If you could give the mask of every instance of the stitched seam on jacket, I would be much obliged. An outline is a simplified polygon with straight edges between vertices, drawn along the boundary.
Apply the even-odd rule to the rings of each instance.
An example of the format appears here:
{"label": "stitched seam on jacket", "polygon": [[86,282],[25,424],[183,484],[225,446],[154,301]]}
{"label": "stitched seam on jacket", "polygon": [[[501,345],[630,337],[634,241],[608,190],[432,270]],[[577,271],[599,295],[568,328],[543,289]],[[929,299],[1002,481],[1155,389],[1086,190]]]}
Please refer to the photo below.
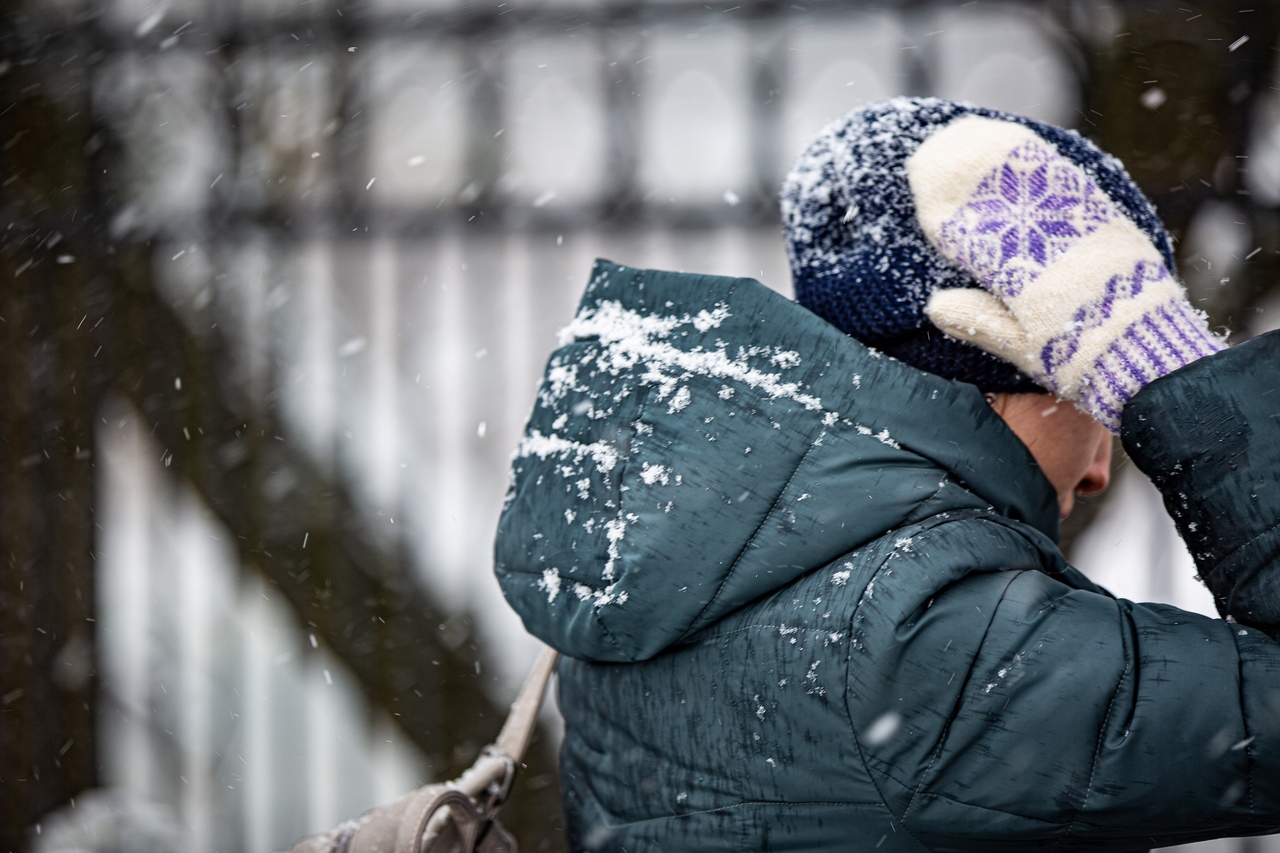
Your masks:
{"label": "stitched seam on jacket", "polygon": [[719,807],[652,817],[626,821],[611,826],[623,826],[640,824],[722,812],[745,807],[760,806],[783,806],[787,807],[800,806],[825,806],[868,807],[885,808],[884,803],[875,801],[780,801],[745,801]]}
{"label": "stitched seam on jacket", "polygon": [[[893,812],[863,749],[859,734],[859,728],[854,722],[850,704],[851,691],[845,690],[845,710],[852,733],[855,747],[868,779],[881,798],[886,810],[894,818]],[[923,538],[935,533],[951,524],[963,521],[971,521],[983,519],[986,514],[978,510],[965,513],[939,520],[934,516],[910,527],[917,528],[910,534],[913,538],[918,536]],[[936,760],[945,742],[955,711],[954,707],[940,738],[938,748],[921,778],[920,786],[916,789],[901,816],[896,817],[897,823],[901,824],[905,833],[927,850],[927,845],[907,826],[906,819],[922,787],[929,771]],[[872,584],[885,569],[894,552],[886,553],[878,567],[869,580],[851,614],[849,624],[850,635],[853,636],[853,621],[866,600],[866,588]],[[975,660],[961,685],[961,696],[965,685],[970,680]],[[886,776],[903,787],[907,787],[886,772]],[[849,659],[846,657],[846,679],[848,679]],[[991,624],[990,620],[983,637],[984,641]],[[1014,577],[1022,573],[1018,570]],[[1007,592],[1009,583],[1004,587]]]}
{"label": "stitched seam on jacket", "polygon": [[[863,808],[868,807],[889,811],[885,802],[837,801],[746,801],[736,804],[710,809],[613,823],[604,822],[603,825],[611,830],[642,825],[653,822],[678,820],[683,818],[729,811],[745,807],[762,806],[784,806],[788,807],[799,806],[833,806]],[[921,844],[922,849],[929,849]]]}
{"label": "stitched seam on jacket", "polygon": [[960,686],[955,704],[948,713],[946,722],[933,755],[921,775],[920,780],[902,816],[904,827],[908,815],[927,783],[929,774],[946,745],[950,729],[964,700],[966,689],[971,680],[983,647],[994,623],[998,611],[1011,585],[1028,569],[1012,570],[1010,576],[993,608],[974,657]]}
{"label": "stitched seam on jacket", "polygon": [[[895,816],[887,798],[870,766],[862,746],[858,727],[854,722],[850,704],[852,693],[847,687],[851,655],[851,650],[846,656],[845,669],[846,673],[845,710],[853,737],[854,745],[866,776],[880,797],[885,810],[889,813],[892,827],[894,821],[902,826],[904,832],[923,848],[927,849],[923,842],[906,824],[905,819],[910,807],[910,803],[901,816]],[[850,638],[854,635],[853,622],[866,599],[866,590],[879,576],[886,566],[892,553],[885,554],[878,567],[866,584],[850,616],[849,624]]]}
{"label": "stitched seam on jacket", "polygon": [[[591,613],[593,620],[603,633],[604,638],[610,642],[618,651],[622,651],[621,644],[612,633],[604,622],[600,615],[600,610],[592,605],[592,611]],[[574,582],[589,588],[594,592],[602,590],[606,586],[594,586],[583,581],[576,581]]]}
{"label": "stitched seam on jacket", "polygon": [[[618,512],[620,517],[623,511],[622,485],[625,473],[634,450],[635,438],[634,431],[628,441],[627,454],[621,458],[621,464],[617,476],[617,482],[619,486],[618,505]],[[605,623],[601,610],[593,605],[592,616],[595,623],[601,630],[604,636],[618,651],[622,652],[622,645]],[[649,395],[645,394],[638,402],[635,417],[635,422],[641,422]],[[623,654],[628,659],[634,659],[631,654]]]}
{"label": "stitched seam on jacket", "polygon": [[1226,571],[1227,564],[1248,547],[1255,545],[1262,539],[1280,530],[1280,521],[1278,523],[1259,532],[1237,547],[1215,563],[1205,574],[1214,573],[1220,571]]}
{"label": "stitched seam on jacket", "polygon": [[[1246,780],[1249,802],[1249,811],[1251,816],[1256,815],[1255,806],[1255,800],[1254,771],[1255,767],[1252,729],[1249,723],[1247,708],[1244,692],[1244,662],[1237,639],[1234,645],[1237,656],[1237,671],[1238,699],[1246,742],[1245,750],[1246,772]],[[1234,640],[1237,629],[1230,628]]]}
{"label": "stitched seam on jacket", "polygon": [[1123,618],[1121,636],[1121,650],[1125,654],[1128,668],[1125,675],[1131,679],[1134,686],[1134,699],[1127,704],[1127,712],[1123,720],[1116,721],[1124,726],[1125,731],[1131,731],[1134,726],[1134,720],[1140,716],[1142,703],[1140,698],[1144,664],[1139,650],[1142,645],[1141,635],[1133,617],[1133,602],[1117,600],[1116,603]]}
{"label": "stitched seam on jacket", "polygon": [[[930,494],[924,497],[910,508],[903,516],[904,520],[908,519],[922,507],[943,492],[950,479],[950,472],[944,471],[943,476],[936,489]],[[927,514],[925,517],[914,521],[907,521],[907,524],[913,526],[930,520],[933,516]]]}
{"label": "stitched seam on jacket", "polygon": [[[825,426],[810,443],[804,454],[800,457],[786,482],[776,496],[772,504],[739,552],[721,580],[714,594],[689,624],[691,628],[697,624],[717,600],[743,558],[767,522],[772,518],[780,503],[781,499],[786,493],[797,474],[809,456],[819,444],[819,439],[827,433]],[[684,636],[688,636],[688,630]]]}
{"label": "stitched seam on jacket", "polygon": [[[1087,809],[1087,804],[1091,796],[1094,780],[1096,776],[1108,725],[1117,700],[1131,669],[1131,662],[1126,658],[1124,668],[1120,675],[1116,686],[1099,729],[1095,747],[1095,752],[1085,793],[1079,809],[1074,811],[1071,821],[1063,834],[1054,845],[1055,848],[1059,847],[1069,839],[1072,831],[1078,819]],[[1121,613],[1121,619],[1125,618]]]}
{"label": "stitched seam on jacket", "polygon": [[1063,823],[1042,818],[1033,817],[994,807],[968,802],[941,792],[925,792],[921,794],[921,799],[941,799],[964,807],[977,809],[1044,824],[1048,827],[1061,827]]}
{"label": "stitched seam on jacket", "polygon": [[[911,530],[911,536],[925,536],[943,527],[960,521],[987,520],[989,515],[988,510],[961,510],[952,512],[949,517],[939,520],[939,513],[911,524],[902,530],[893,532],[896,534]],[[683,638],[672,645],[697,645],[734,636],[749,630],[762,629],[778,630],[780,623],[756,623],[737,627],[731,630],[714,633],[705,633],[698,631]],[[876,545],[877,541],[887,540],[891,534],[886,534],[857,548],[857,553],[868,552],[868,557],[875,556],[878,549],[885,552],[879,565],[872,574],[872,580],[877,576],[892,553],[891,544]],[[827,629],[815,626],[807,626],[801,630],[828,633]],[[854,614],[861,603],[861,595],[853,610]],[[843,555],[830,563],[844,559]],[[923,500],[932,499],[933,494]],[[1015,571],[1024,571],[1028,569],[1019,569]],[[917,504],[911,511],[921,504]]]}
{"label": "stitched seam on jacket", "polygon": [[[699,635],[695,641],[686,641],[679,644],[692,646],[707,644],[719,640],[724,640],[751,631],[763,631],[775,632],[782,627],[789,627],[782,623],[769,623],[742,626],[729,631],[712,635]],[[814,626],[801,627],[795,626],[807,635],[830,635],[830,630]]]}

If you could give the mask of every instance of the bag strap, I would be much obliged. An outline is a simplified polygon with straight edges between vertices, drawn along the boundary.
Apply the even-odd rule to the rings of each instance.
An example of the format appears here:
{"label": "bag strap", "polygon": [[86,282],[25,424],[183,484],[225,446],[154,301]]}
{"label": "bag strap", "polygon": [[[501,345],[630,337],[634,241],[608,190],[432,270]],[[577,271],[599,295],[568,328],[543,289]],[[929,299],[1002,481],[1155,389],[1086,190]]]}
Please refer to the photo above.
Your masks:
{"label": "bag strap", "polygon": [[[532,736],[550,677],[555,669],[559,655],[555,649],[546,646],[540,654],[512,706],[511,711],[496,741],[485,748],[476,763],[454,782],[456,787],[481,802],[481,794],[490,793],[488,806],[491,814],[496,812],[509,793],[515,770],[527,748]],[[488,790],[497,785],[496,790]]]}
{"label": "bag strap", "polygon": [[388,806],[375,809],[326,833],[310,836],[297,842],[290,853],[418,853],[429,849],[438,834],[449,831],[450,816],[456,818],[453,827],[464,835],[445,842],[452,849],[455,840],[471,850],[482,832],[487,840],[478,849],[493,851],[515,851],[514,841],[495,823],[488,825],[509,795],[517,767],[529,744],[550,678],[558,660],[557,651],[544,647],[519,693],[497,740],[485,749],[473,766],[453,781],[426,786],[408,794]]}
{"label": "bag strap", "polygon": [[[510,793],[514,780],[516,769],[529,744],[545,694],[547,685],[558,661],[558,651],[546,646],[540,654],[519,693],[496,741],[485,748],[475,764],[447,786],[454,792],[466,795],[469,808],[476,811],[475,817],[483,821],[493,820]],[[433,802],[429,807],[420,809],[401,829],[401,838],[394,853],[410,853],[429,848],[432,841],[444,827],[450,812],[441,802]]]}
{"label": "bag strap", "polygon": [[559,652],[547,646],[541,653],[512,706],[511,711],[494,746],[518,761],[523,757],[536,725],[537,717],[543,702],[548,681],[557,664]]}

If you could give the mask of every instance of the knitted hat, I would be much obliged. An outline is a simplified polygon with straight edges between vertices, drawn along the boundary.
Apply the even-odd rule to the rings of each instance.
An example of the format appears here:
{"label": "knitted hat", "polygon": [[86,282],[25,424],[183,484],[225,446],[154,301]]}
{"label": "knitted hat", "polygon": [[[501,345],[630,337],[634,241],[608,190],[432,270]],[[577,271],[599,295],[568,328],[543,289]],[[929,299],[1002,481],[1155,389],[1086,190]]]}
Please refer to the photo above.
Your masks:
{"label": "knitted hat", "polygon": [[975,115],[1022,124],[1056,148],[1060,154],[1077,164],[1138,228],[1148,236],[1169,267],[1175,269],[1169,237],[1151,205],[1119,162],[1074,132],[999,111],[934,99],[899,98],[859,108],[825,128],[805,149],[782,187],[781,204],[796,300],[853,337],[914,366],[947,378],[973,383],[987,392],[1044,390],[1010,364],[973,346],[943,335],[924,315],[925,304],[936,288],[979,287],[971,275],[944,258],[926,239],[920,227],[905,162],[935,130],[962,116]]}

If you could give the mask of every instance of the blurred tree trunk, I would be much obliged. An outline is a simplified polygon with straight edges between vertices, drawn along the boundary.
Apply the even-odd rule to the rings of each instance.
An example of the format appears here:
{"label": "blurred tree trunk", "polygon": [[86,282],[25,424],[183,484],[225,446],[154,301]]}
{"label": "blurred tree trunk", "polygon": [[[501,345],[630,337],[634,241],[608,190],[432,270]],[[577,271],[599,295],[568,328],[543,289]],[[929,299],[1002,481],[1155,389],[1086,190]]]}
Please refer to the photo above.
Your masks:
{"label": "blurred tree trunk", "polygon": [[[45,814],[98,783],[95,720],[98,704],[94,623],[95,475],[92,453],[94,424],[107,394],[125,397],[142,414],[155,440],[165,447],[168,471],[190,483],[233,535],[242,566],[256,568],[285,596],[299,617],[299,630],[319,637],[351,668],[371,704],[388,711],[443,778],[459,773],[496,734],[506,713],[480,689],[480,655],[466,616],[444,613],[421,588],[407,553],[368,530],[352,495],[291,445],[274,439],[286,432],[275,411],[246,408],[246,397],[230,384],[226,341],[216,329],[195,337],[154,286],[149,240],[113,239],[108,232],[118,187],[111,187],[112,141],[104,126],[95,126],[86,77],[95,61],[91,43],[84,52],[50,52],[40,40],[24,41],[22,13],[9,5],[0,21],[0,140],[4,140],[3,243],[0,249],[0,633],[0,851],[25,851],[28,831]],[[532,747],[506,819],[528,851],[543,849],[558,832],[559,804],[552,752],[543,740]]]}
{"label": "blurred tree trunk", "polygon": [[[24,850],[26,830],[43,814],[96,783],[95,719],[98,703],[95,653],[93,424],[103,375],[92,354],[103,333],[89,319],[91,257],[79,235],[97,226],[84,209],[86,186],[83,146],[88,134],[86,113],[73,118],[53,98],[39,64],[24,64],[7,9],[0,18],[0,57],[5,57],[0,83],[0,140],[4,140],[0,259],[0,651],[0,850]],[[63,80],[73,88],[84,81],[65,69]]]}

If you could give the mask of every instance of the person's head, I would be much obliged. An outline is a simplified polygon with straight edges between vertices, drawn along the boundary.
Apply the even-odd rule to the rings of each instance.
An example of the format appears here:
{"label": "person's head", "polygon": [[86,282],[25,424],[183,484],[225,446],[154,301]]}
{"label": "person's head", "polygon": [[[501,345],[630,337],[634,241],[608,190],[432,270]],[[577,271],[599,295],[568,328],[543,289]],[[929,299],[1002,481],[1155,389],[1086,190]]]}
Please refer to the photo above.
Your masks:
{"label": "person's head", "polygon": [[[927,240],[919,221],[906,163],[933,132],[967,115],[1015,123],[1030,130],[1078,167],[1152,243],[1172,271],[1174,263],[1168,235],[1149,202],[1117,162],[1077,134],[1033,120],[972,106],[931,99],[899,99],[860,108],[825,128],[806,149],[784,183],[781,200],[788,251],[797,301],[860,341],[916,367],[948,379],[971,383],[984,393],[1001,395],[997,410],[1030,450],[1057,491],[1063,514],[1070,510],[1076,493],[1091,494],[1106,486],[1106,475],[1099,472],[1111,455],[1108,431],[1070,403],[1059,402],[1032,378],[1007,362],[972,345],[945,335],[927,318],[924,307],[937,289],[981,287],[968,272],[948,260]],[[1033,203],[1011,196],[1005,216],[1012,236],[1043,228]]]}

